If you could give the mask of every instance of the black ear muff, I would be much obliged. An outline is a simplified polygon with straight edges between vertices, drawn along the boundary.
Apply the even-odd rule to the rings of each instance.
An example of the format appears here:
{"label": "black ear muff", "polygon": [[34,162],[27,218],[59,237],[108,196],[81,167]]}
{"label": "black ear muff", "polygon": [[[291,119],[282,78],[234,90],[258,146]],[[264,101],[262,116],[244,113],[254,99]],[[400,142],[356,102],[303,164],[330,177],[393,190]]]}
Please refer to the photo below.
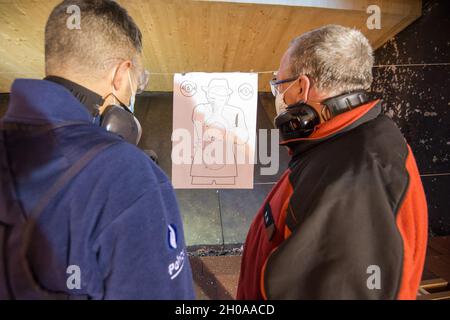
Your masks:
{"label": "black ear muff", "polygon": [[143,150],[146,155],[157,164],[159,164],[158,157],[156,152],[152,150]]}
{"label": "black ear muff", "polygon": [[280,134],[283,141],[300,138],[304,138],[309,136],[313,132],[316,125],[320,124],[320,117],[316,110],[302,101],[289,106],[286,110],[276,117],[274,121],[276,127],[280,130]]}
{"label": "black ear muff", "polygon": [[[305,138],[311,135],[316,125],[320,124],[320,116],[314,108],[303,101],[299,101],[298,103],[291,105],[282,113],[275,118],[275,125],[280,131],[282,141],[301,138]],[[321,102],[323,106],[322,115],[325,120],[329,120],[338,115],[358,107],[370,101],[368,94],[363,90],[358,90],[360,91],[349,92],[327,99]]]}
{"label": "black ear muff", "polygon": [[112,132],[120,136],[129,143],[137,145],[141,137],[142,131],[141,125],[136,117],[129,111],[117,105],[111,105],[106,107],[101,116],[100,125],[108,131]]}
{"label": "black ear muff", "polygon": [[370,99],[366,91],[362,90],[357,90],[359,91],[348,92],[322,101],[322,103],[326,108],[326,113],[328,114],[328,118],[330,119],[342,113],[346,112],[364,104],[370,101]]}

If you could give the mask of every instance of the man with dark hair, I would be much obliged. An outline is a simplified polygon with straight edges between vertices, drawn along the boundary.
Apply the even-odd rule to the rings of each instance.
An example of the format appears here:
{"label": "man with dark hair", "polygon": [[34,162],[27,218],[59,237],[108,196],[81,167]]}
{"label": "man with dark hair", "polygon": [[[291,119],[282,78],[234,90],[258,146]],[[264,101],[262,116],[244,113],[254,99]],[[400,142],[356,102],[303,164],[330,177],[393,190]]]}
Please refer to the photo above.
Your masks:
{"label": "man with dark hair", "polygon": [[[85,298],[94,299],[194,299],[191,271],[185,248],[183,228],[173,189],[167,177],[148,156],[135,146],[140,139],[140,126],[133,114],[135,95],[147,86],[148,74],[143,68],[141,31],[123,7],[111,0],[66,0],[55,7],[48,20],[45,31],[45,54],[46,76],[44,80],[18,79],[13,83],[7,113],[0,123],[0,149],[1,161],[0,184],[0,299]],[[79,12],[79,27],[71,28],[68,18]]]}

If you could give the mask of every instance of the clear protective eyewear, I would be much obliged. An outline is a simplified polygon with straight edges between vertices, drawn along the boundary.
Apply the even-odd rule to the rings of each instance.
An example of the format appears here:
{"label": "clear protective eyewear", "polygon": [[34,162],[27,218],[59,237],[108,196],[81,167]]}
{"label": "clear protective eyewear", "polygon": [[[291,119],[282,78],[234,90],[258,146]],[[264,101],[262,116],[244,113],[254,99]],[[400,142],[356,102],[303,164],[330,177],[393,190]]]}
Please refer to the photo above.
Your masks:
{"label": "clear protective eyewear", "polygon": [[300,77],[297,76],[295,77],[289,78],[281,80],[277,80],[277,78],[275,77],[268,83],[270,83],[271,91],[274,97],[276,97],[279,93],[280,95],[279,85],[284,83],[288,83],[296,80]]}
{"label": "clear protective eyewear", "polygon": [[148,86],[150,74],[149,71],[144,69],[140,74],[138,77],[137,82],[138,80],[137,85],[136,94],[138,94],[143,93],[147,86]]}

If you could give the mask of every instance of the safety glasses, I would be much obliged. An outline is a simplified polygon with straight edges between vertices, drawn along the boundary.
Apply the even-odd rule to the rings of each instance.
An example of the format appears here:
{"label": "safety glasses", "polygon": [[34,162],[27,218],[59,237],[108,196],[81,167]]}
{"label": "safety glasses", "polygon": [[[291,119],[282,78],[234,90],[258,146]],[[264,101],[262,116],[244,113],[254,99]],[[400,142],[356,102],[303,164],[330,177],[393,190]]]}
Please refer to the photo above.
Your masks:
{"label": "safety glasses", "polygon": [[146,88],[148,84],[150,75],[149,71],[145,70],[143,70],[138,77],[137,81],[138,79],[136,94],[138,94],[143,93]]}
{"label": "safety glasses", "polygon": [[279,93],[280,95],[279,85],[284,83],[288,83],[296,80],[299,78],[298,76],[290,78],[281,80],[277,80],[276,77],[271,80],[270,81],[271,91],[274,97],[276,97]]}

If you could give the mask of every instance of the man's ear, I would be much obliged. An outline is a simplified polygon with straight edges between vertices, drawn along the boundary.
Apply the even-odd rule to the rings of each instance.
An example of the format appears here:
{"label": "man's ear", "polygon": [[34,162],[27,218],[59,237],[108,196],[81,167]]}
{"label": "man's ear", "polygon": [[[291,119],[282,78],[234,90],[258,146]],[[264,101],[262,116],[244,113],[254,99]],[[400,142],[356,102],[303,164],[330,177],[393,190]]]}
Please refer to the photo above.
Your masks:
{"label": "man's ear", "polygon": [[306,75],[302,75],[296,80],[298,81],[297,92],[297,100],[300,101],[300,100],[307,101],[308,99],[310,88],[310,84],[311,84],[309,79]]}
{"label": "man's ear", "polygon": [[127,60],[120,63],[114,75],[113,81],[113,85],[116,92],[118,92],[122,89],[128,84],[128,75],[127,73],[131,66],[131,60]]}

